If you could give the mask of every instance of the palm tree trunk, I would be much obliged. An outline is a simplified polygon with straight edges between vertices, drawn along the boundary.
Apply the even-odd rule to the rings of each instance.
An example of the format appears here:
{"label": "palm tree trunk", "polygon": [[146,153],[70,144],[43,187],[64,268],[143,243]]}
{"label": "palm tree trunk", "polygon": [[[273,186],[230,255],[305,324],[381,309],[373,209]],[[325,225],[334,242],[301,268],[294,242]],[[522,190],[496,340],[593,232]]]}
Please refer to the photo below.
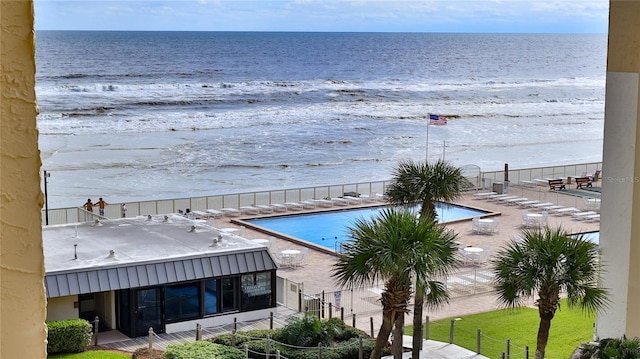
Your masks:
{"label": "palm tree trunk", "polygon": [[375,347],[370,356],[370,359],[380,359],[382,354],[383,349],[388,342],[391,333],[393,322],[392,315],[392,311],[387,310],[383,312],[382,323],[376,339]]}
{"label": "palm tree trunk", "polygon": [[550,331],[551,319],[554,316],[549,317],[548,315],[544,315],[541,311],[540,316],[540,322],[537,337],[537,345],[535,353],[535,359],[544,359],[545,355],[546,346],[548,342],[549,332]]}
{"label": "palm tree trunk", "polygon": [[424,288],[417,288],[414,297],[414,306],[413,327],[412,350],[412,359],[420,359],[420,352],[422,345],[422,334],[423,330],[422,319],[424,300]]}
{"label": "palm tree trunk", "polygon": [[403,349],[404,319],[405,313],[402,311],[395,311],[395,317],[393,331],[392,353],[395,359],[402,359],[403,355]]}

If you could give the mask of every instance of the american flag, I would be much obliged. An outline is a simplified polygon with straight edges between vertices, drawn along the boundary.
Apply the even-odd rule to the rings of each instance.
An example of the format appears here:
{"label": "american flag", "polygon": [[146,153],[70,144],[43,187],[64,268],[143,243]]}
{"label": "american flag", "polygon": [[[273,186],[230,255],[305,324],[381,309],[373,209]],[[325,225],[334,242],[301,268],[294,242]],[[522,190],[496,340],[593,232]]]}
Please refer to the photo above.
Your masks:
{"label": "american flag", "polygon": [[443,116],[436,115],[432,114],[430,114],[429,119],[429,124],[432,125],[446,125],[447,123],[447,119]]}

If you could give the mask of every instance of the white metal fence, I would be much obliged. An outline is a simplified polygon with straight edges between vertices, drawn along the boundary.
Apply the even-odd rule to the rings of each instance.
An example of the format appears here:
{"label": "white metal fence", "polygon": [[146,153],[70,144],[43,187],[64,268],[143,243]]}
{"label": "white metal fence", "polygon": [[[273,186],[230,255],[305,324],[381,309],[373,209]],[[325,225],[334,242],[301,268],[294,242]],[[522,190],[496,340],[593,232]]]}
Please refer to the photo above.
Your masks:
{"label": "white metal fence", "polygon": [[[132,202],[127,203],[127,216],[150,215],[173,213],[189,208],[190,210],[203,211],[207,209],[238,208],[245,206],[267,205],[290,202],[297,202],[312,199],[318,199],[340,197],[349,192],[360,194],[384,193],[391,181],[383,181],[345,184],[251,192],[198,197]],[[481,172],[477,166],[462,166],[463,174],[475,188],[490,189],[493,182],[503,182],[507,180],[511,183],[516,184],[535,179],[552,178],[563,178],[580,176],[584,173],[593,173],[597,170],[602,168],[602,162],[561,166],[531,168],[508,170],[506,177],[504,171]],[[43,208],[43,225],[50,225],[81,222],[95,219],[95,215],[85,211],[78,207],[49,209],[47,214]],[[105,218],[117,218],[121,216],[120,209],[121,203],[107,205],[105,209]]]}

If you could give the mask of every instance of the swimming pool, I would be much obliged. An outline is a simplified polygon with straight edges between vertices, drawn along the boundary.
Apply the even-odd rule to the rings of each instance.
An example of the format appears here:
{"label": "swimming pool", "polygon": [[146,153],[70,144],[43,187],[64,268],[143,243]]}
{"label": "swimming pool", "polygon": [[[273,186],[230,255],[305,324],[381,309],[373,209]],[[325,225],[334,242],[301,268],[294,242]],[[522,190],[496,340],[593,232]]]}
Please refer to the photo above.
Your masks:
{"label": "swimming pool", "polygon": [[593,232],[585,232],[574,235],[574,236],[581,235],[582,235],[584,239],[592,242],[596,244],[599,244],[599,239],[600,239],[599,235],[600,235],[599,231],[595,231]]}
{"label": "swimming pool", "polygon": [[[245,220],[249,223],[267,230],[306,241],[316,245],[337,251],[341,242],[350,240],[347,228],[355,224],[356,219],[361,218],[369,219],[379,214],[385,206],[354,209],[350,209],[338,211],[320,212],[308,214],[303,214]],[[437,203],[436,208],[440,222],[448,222],[468,219],[490,213],[491,212],[456,205]]]}

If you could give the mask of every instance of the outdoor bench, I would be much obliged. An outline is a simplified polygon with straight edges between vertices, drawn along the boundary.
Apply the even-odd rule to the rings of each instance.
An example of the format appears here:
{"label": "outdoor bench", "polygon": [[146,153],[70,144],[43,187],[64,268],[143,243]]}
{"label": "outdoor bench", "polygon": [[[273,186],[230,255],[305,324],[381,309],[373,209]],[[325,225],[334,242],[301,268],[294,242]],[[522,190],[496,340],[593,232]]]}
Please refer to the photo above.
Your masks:
{"label": "outdoor bench", "polygon": [[575,180],[577,186],[576,188],[580,189],[586,187],[592,187],[592,181],[590,177],[576,177]]}
{"label": "outdoor bench", "polygon": [[561,190],[565,189],[565,184],[563,180],[561,179],[551,179],[547,181],[549,182],[550,190],[554,190],[558,189]]}

